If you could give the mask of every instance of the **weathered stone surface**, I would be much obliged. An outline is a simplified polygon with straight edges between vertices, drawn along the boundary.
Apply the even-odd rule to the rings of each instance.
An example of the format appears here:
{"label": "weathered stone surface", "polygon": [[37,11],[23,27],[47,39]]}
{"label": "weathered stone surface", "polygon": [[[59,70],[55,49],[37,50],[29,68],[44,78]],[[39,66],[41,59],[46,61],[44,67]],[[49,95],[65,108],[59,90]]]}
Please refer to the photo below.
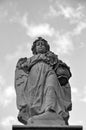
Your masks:
{"label": "weathered stone surface", "polygon": [[[71,92],[71,90],[69,80],[72,75],[71,76],[70,68],[68,65],[59,59],[57,54],[55,54],[51,51],[47,41],[41,37],[40,37],[35,41],[33,43],[32,48],[33,56],[29,57],[31,58],[24,57],[26,58],[20,58],[16,66],[15,75],[15,84],[17,107],[19,111],[18,116],[19,117],[17,117],[20,122],[26,125],[28,124],[31,125],[33,124],[30,122],[34,122],[34,125],[39,123],[40,121],[40,124],[49,124],[56,125],[54,124],[64,125],[68,125],[69,113],[72,109]],[[52,111],[51,112],[51,113],[48,112]],[[45,114],[47,113],[48,115]]]}

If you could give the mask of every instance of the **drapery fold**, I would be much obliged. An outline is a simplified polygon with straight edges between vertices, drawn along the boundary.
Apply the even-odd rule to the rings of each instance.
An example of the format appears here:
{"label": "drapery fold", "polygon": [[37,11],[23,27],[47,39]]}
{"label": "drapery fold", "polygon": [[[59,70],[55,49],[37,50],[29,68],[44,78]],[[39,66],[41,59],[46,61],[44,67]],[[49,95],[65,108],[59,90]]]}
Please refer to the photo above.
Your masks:
{"label": "drapery fold", "polygon": [[[19,110],[19,117],[18,115],[19,121],[21,116],[23,121],[27,121],[31,116],[38,115],[49,109],[51,109],[55,111],[58,114],[62,116],[64,117],[62,118],[68,118],[69,114],[69,112],[72,108],[71,95],[71,90],[70,86],[69,81],[68,81],[71,76],[71,73],[69,68],[66,64],[59,60],[57,56],[50,52],[50,55],[48,51],[48,55],[42,54],[35,55],[30,58],[23,58],[22,60],[20,59],[17,64],[15,72],[15,85],[16,95],[17,107]],[[67,81],[67,83],[61,85],[59,78],[60,76],[66,77]],[[24,123],[25,125],[25,122]]]}

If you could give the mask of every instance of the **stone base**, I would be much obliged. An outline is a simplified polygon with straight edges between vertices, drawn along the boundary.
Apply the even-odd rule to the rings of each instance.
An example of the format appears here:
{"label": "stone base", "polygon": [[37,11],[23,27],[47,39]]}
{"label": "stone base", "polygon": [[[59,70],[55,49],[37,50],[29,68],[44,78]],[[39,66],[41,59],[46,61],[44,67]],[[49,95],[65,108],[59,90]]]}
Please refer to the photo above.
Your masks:
{"label": "stone base", "polygon": [[17,125],[13,125],[12,128],[12,130],[83,130],[83,127],[81,126],[51,126],[53,127],[49,126],[40,126],[42,127],[34,126],[33,127],[27,126]]}
{"label": "stone base", "polygon": [[44,113],[39,115],[40,116],[36,115],[38,116],[33,116],[33,117],[29,119],[27,125],[30,126],[65,126],[66,125],[65,122],[62,117],[58,115],[54,112],[50,112],[48,111]]}
{"label": "stone base", "polygon": [[70,126],[66,125],[66,124],[62,117],[58,115],[54,112],[50,112],[48,111],[44,113],[36,116],[34,116],[27,121],[27,125],[23,126],[23,125],[16,126],[14,125],[12,130],[82,130],[82,126]]}

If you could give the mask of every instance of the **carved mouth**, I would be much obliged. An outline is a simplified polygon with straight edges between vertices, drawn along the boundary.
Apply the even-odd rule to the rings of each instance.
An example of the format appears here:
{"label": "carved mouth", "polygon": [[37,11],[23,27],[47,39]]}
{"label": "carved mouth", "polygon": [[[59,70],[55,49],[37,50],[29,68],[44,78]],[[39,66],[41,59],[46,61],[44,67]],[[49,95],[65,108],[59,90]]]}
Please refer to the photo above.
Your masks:
{"label": "carved mouth", "polygon": [[41,50],[44,48],[40,47],[38,48]]}

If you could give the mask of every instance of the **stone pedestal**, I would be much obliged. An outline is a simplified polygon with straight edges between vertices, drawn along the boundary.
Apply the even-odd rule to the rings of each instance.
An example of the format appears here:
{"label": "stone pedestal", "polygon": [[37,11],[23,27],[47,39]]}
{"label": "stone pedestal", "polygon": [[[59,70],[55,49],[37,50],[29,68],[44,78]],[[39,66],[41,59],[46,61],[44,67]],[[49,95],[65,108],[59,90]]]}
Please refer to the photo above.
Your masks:
{"label": "stone pedestal", "polygon": [[82,126],[70,126],[66,125],[65,121],[60,117],[62,116],[60,116],[55,113],[50,112],[46,112],[46,113],[41,114],[38,116],[34,116],[28,119],[30,120],[27,121],[27,125],[13,125],[12,130],[82,130]]}
{"label": "stone pedestal", "polygon": [[35,126],[29,126],[17,125],[13,125],[12,128],[12,130],[83,130],[82,126],[39,126],[41,127]]}

